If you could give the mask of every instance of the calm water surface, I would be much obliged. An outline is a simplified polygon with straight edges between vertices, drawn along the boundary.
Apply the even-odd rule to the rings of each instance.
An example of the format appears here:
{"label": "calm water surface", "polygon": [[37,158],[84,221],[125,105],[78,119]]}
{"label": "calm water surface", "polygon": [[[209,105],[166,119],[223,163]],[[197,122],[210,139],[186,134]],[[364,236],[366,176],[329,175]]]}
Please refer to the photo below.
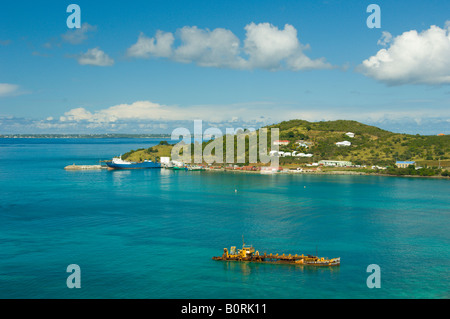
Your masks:
{"label": "calm water surface", "polygon": [[[102,171],[70,172],[62,168],[70,164],[96,164],[99,159],[107,159],[133,149],[155,145],[160,140],[148,139],[0,139],[0,298],[309,298],[450,298],[450,181],[433,179],[362,176],[264,175],[156,170]],[[261,252],[316,254],[326,257],[341,257],[341,266],[336,268],[317,268],[286,265],[228,263],[213,261],[210,257],[221,255],[224,247],[242,245],[242,235]],[[381,268],[381,289],[368,289],[366,267],[375,263]],[[81,269],[81,289],[67,289],[68,264],[78,264]]]}

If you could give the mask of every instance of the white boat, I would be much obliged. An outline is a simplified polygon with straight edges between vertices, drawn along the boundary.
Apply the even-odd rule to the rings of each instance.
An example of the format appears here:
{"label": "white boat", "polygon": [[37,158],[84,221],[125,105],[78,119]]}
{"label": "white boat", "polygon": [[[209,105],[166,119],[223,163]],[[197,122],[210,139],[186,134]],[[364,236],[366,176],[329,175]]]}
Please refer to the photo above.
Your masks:
{"label": "white boat", "polygon": [[161,164],[150,160],[145,160],[142,162],[131,162],[123,160],[120,155],[120,157],[115,157],[110,161],[112,162],[106,162],[107,165],[109,169],[136,169],[155,168],[161,168]]}

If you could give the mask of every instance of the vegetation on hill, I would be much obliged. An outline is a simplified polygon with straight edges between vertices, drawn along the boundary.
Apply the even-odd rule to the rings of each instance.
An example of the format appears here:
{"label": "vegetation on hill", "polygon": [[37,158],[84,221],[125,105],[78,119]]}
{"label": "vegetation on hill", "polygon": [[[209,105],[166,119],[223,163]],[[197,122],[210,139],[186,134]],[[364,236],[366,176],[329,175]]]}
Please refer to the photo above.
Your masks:
{"label": "vegetation on hill", "polygon": [[147,160],[158,161],[162,157],[171,157],[171,151],[173,146],[166,141],[161,141],[158,145],[148,148],[143,148],[135,150],[132,150],[122,155],[122,159],[129,161],[140,162]]}
{"label": "vegetation on hill", "polygon": [[[440,160],[445,164],[450,158],[450,136],[433,136],[413,135],[394,133],[354,121],[343,120],[322,122],[310,122],[299,120],[293,120],[273,125],[268,127],[278,127],[280,131],[280,139],[289,140],[291,144],[279,148],[280,150],[291,151],[295,148],[295,140],[304,139],[314,144],[307,151],[313,154],[314,161],[329,159],[338,160],[347,160],[360,165],[394,165],[396,161],[404,161],[408,160],[415,161],[420,165],[428,165]],[[351,146],[336,146],[335,142],[346,141],[351,142]],[[344,134],[350,131],[356,135],[352,138]],[[282,158],[287,163],[293,160],[289,158]]]}
{"label": "vegetation on hill", "polygon": [[[315,162],[322,160],[341,160],[350,161],[357,165],[371,165],[388,166],[392,168],[388,173],[401,174],[405,171],[393,171],[396,161],[415,161],[418,166],[432,168],[450,167],[450,135],[438,136],[431,136],[402,134],[390,132],[379,128],[354,121],[342,120],[332,121],[310,122],[303,120],[291,120],[267,126],[269,134],[266,140],[270,141],[270,128],[279,128],[279,140],[289,140],[289,145],[280,146],[280,151],[290,152],[295,151],[314,154],[309,158],[288,156],[279,158],[281,165],[294,165]],[[141,149],[124,154],[123,158],[137,161],[147,159],[157,159],[162,156],[170,156],[172,145],[159,145],[146,149]],[[245,157],[244,164],[249,164],[250,155],[254,150],[249,149],[249,136],[245,134]],[[237,136],[233,136],[235,163],[237,162]],[[350,141],[352,146],[337,146],[336,142]],[[300,146],[296,143],[300,140],[309,143],[308,147]],[[202,148],[211,147],[212,140],[203,143]],[[226,138],[223,138],[224,162],[226,153]],[[431,172],[423,170],[416,173],[425,175]],[[349,131],[355,134],[353,138],[346,135]],[[268,145],[269,151],[272,146]]]}
{"label": "vegetation on hill", "polygon": [[404,175],[411,176],[433,176],[437,175],[448,176],[449,171],[445,170],[444,171],[440,169],[424,167],[418,169],[413,165],[408,166],[410,167],[404,168],[388,167],[384,173],[390,175],[395,175],[400,176]]}

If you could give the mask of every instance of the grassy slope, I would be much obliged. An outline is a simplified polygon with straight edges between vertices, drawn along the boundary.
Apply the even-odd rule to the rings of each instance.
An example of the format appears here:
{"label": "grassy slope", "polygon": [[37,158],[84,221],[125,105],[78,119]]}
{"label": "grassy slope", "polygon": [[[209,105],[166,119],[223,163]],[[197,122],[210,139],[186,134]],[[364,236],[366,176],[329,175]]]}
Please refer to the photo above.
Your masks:
{"label": "grassy slope", "polygon": [[[301,138],[314,143],[313,147],[307,151],[313,153],[315,162],[321,159],[347,160],[369,164],[392,164],[397,160],[414,160],[422,164],[433,165],[437,166],[440,157],[441,165],[450,166],[450,136],[431,136],[411,135],[394,133],[354,121],[347,121],[343,120],[323,122],[310,122],[298,120],[293,120],[277,124],[269,127],[278,127],[280,131],[280,139],[286,139],[292,142]],[[337,147],[334,143],[345,140],[352,142],[352,147]],[[351,138],[345,135],[346,131],[355,133],[355,137]],[[292,143],[285,150],[291,148]]]}
{"label": "grassy slope", "polygon": [[172,156],[170,155],[172,147],[171,145],[158,145],[145,149],[132,150],[129,152],[122,155],[123,160],[134,161],[139,162],[147,159],[156,160],[154,159],[159,160],[160,157],[168,157]]}

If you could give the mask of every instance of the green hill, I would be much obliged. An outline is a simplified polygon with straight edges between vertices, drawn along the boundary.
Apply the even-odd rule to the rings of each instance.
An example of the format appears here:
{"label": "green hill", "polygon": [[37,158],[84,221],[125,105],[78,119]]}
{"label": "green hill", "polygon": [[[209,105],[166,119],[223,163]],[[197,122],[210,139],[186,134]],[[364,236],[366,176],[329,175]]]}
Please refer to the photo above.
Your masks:
{"label": "green hill", "polygon": [[148,148],[143,148],[135,150],[132,150],[122,155],[122,159],[130,161],[141,162],[145,160],[158,160],[162,157],[171,157],[171,151],[173,146],[163,141],[158,145]]}
{"label": "green hill", "polygon": [[[266,128],[279,128],[279,134],[280,140],[289,140],[289,145],[280,147],[280,151],[295,151],[314,154],[312,158],[287,157],[280,158],[280,165],[292,165],[313,162],[317,162],[321,160],[346,160],[358,165],[394,165],[397,160],[401,161],[410,160],[415,161],[422,166],[433,166],[450,167],[450,135],[440,136],[432,136],[401,134],[391,132],[355,121],[344,120],[313,122],[302,120],[291,120],[268,126]],[[135,160],[141,160],[163,156],[170,156],[171,145],[159,145],[148,149],[142,149],[124,154],[124,159]],[[337,146],[336,142],[347,141],[351,142],[351,146]],[[301,147],[296,142],[300,140],[309,143],[309,148]],[[350,131],[356,135],[352,138],[344,134]],[[248,162],[248,138],[247,137],[246,150],[246,158]],[[203,142],[203,148],[211,142]],[[234,149],[236,150],[236,136]],[[224,151],[226,142],[224,137]]]}
{"label": "green hill", "polygon": [[[301,139],[313,143],[308,152],[313,153],[315,161],[326,159],[343,160],[348,160],[358,164],[381,165],[392,165],[397,161],[412,160],[423,163],[450,159],[450,136],[435,136],[413,135],[394,133],[372,126],[353,121],[342,120],[321,122],[310,122],[299,120],[292,120],[269,126],[280,128],[280,139],[285,139],[291,142],[287,147],[282,147],[281,150],[295,149],[295,140]],[[339,147],[334,143],[348,140],[352,145],[348,147]],[[355,135],[352,139],[344,134],[352,131]]]}

